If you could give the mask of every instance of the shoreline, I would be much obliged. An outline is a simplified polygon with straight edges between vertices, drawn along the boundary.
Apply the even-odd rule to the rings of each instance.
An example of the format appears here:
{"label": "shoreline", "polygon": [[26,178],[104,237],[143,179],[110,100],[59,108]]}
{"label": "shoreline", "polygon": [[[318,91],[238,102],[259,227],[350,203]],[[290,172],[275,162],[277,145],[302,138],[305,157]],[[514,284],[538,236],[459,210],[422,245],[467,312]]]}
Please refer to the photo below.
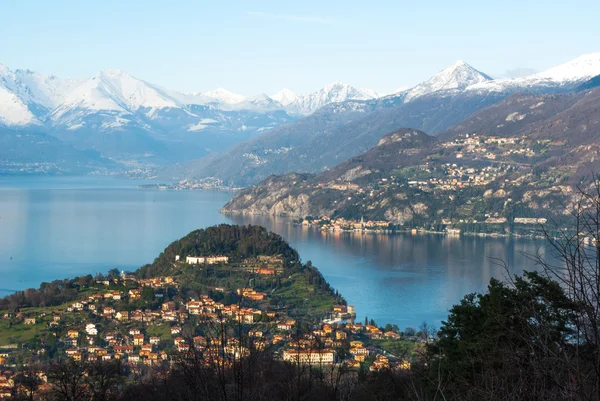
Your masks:
{"label": "shoreline", "polygon": [[435,235],[441,235],[456,238],[463,236],[467,237],[494,238],[511,238],[537,240],[542,240],[546,238],[542,235],[498,232],[485,233],[459,230],[459,232],[430,230],[421,228],[391,228],[385,229],[364,227],[362,228],[338,228],[323,226],[316,224],[307,224],[299,223],[296,218],[289,216],[282,215],[278,216],[266,213],[249,213],[245,211],[234,210],[236,211],[220,209],[219,213],[232,216],[250,216],[287,219],[292,225],[302,227],[308,227],[314,230],[324,232],[375,234],[383,234],[388,235],[401,234],[424,235],[422,234]]}

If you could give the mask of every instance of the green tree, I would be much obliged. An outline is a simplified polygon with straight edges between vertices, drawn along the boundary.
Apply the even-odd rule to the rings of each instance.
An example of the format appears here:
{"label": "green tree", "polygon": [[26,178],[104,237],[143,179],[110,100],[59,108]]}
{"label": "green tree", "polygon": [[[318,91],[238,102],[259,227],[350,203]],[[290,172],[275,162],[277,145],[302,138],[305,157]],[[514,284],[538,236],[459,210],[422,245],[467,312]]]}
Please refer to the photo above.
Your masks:
{"label": "green tree", "polygon": [[[429,347],[429,353],[436,366],[432,369],[436,383],[447,382],[444,396],[459,399],[550,399],[549,389],[558,382],[565,379],[553,358],[558,358],[569,348],[571,311],[575,308],[558,283],[538,273],[527,272],[521,277],[516,277],[507,284],[492,278],[486,294],[469,294],[457,305],[452,308],[439,333],[439,340]],[[522,391],[527,391],[526,398]]]}

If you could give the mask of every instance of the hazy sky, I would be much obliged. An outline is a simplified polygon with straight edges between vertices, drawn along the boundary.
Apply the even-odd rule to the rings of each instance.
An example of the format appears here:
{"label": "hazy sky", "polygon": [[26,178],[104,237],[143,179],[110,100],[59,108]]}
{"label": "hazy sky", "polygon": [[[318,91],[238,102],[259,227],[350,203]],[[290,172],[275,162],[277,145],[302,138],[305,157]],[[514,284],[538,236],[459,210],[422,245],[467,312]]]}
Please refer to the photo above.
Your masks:
{"label": "hazy sky", "polygon": [[4,0],[0,2],[0,62],[12,69],[25,68],[67,77],[85,77],[107,68],[123,69],[135,76],[166,87],[183,91],[205,91],[221,86],[248,96],[262,92],[270,94],[284,86],[304,94],[336,80],[374,89],[382,93],[414,85],[460,58],[491,76],[511,76],[547,68],[586,53],[600,51],[600,1],[511,0],[493,1],[400,1],[303,0],[299,1],[164,1],[102,0],[52,1]]}

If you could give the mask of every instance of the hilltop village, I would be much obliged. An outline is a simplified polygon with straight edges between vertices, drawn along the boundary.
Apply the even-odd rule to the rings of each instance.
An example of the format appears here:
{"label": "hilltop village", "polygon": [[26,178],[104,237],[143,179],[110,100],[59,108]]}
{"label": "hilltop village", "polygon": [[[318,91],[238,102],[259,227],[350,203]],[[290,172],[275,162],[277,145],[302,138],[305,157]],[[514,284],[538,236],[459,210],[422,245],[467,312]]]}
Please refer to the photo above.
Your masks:
{"label": "hilltop village", "polygon": [[[578,194],[571,177],[577,172],[577,165],[567,165],[536,167],[549,156],[560,152],[561,142],[531,138],[527,136],[502,136],[471,134],[458,134],[450,140],[439,140],[416,130],[400,130],[384,137],[377,146],[367,152],[318,175],[296,174],[269,178],[257,186],[240,191],[223,209],[223,213],[266,214],[292,217],[297,224],[317,227],[325,231],[368,231],[385,232],[398,231],[501,236],[539,236],[541,226],[551,221],[559,225],[567,216],[565,205],[573,204]],[[519,115],[506,117],[518,121]]]}
{"label": "hilltop village", "polygon": [[[58,305],[14,308],[0,312],[0,397],[7,397],[21,391],[11,378],[24,369],[67,358],[77,362],[108,362],[118,360],[135,370],[172,365],[181,355],[201,351],[207,364],[227,364],[230,358],[242,358],[256,352],[269,352],[281,360],[292,363],[324,366],[337,365],[355,369],[364,368],[374,371],[382,369],[410,369],[414,349],[424,340],[413,331],[404,336],[397,326],[378,327],[373,321],[355,322],[355,310],[340,297],[323,295],[330,292],[314,273],[296,272],[285,266],[285,257],[280,255],[257,255],[241,259],[223,254],[202,256],[178,254],[171,259],[172,274],[142,278],[133,273],[112,271],[106,276],[77,278],[71,281],[73,300]],[[237,274],[251,285],[229,288],[225,279],[221,285],[205,287],[207,292],[193,291],[185,283],[191,273],[201,275]],[[300,292],[319,301],[306,315],[293,307],[294,293]],[[48,386],[44,371],[39,370],[40,386]],[[270,280],[277,286],[268,289],[264,284]],[[298,277],[312,277],[305,281]]]}

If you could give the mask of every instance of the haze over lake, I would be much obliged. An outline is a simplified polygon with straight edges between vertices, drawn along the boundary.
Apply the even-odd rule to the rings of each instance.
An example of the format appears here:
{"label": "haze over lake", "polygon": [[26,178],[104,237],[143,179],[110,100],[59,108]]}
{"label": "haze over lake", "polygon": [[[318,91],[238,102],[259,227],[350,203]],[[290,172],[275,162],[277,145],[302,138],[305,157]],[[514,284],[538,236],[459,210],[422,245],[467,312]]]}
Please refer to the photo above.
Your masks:
{"label": "haze over lake", "polygon": [[402,327],[417,326],[424,321],[436,325],[447,316],[447,310],[469,292],[484,290],[491,277],[503,278],[505,271],[493,259],[505,261],[513,272],[535,269],[534,263],[520,253],[546,252],[543,241],[428,235],[391,235],[348,233],[322,233],[313,229],[294,225],[288,219],[261,217],[224,216],[217,212],[233,195],[227,192],[193,191],[166,191],[136,188],[140,182],[93,177],[0,177],[0,297],[22,288],[39,287],[39,282],[107,271],[112,268],[132,270],[152,261],[169,243],[195,229],[222,223],[247,224],[261,224],[285,237],[299,252],[304,261],[311,260],[321,271],[329,282],[345,296],[349,303],[356,306],[358,319],[375,319],[378,324],[393,323]]}

